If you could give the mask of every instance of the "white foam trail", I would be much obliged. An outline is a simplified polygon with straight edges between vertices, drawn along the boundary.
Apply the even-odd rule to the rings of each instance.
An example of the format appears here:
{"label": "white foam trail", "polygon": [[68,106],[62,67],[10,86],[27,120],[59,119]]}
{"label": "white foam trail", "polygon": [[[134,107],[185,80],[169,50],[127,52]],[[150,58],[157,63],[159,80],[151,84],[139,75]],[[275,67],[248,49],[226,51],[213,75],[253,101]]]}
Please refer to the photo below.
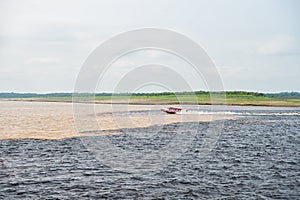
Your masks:
{"label": "white foam trail", "polygon": [[243,112],[225,111],[204,111],[188,110],[184,110],[179,113],[181,114],[190,114],[207,115],[232,115],[249,116],[300,116],[300,112]]}

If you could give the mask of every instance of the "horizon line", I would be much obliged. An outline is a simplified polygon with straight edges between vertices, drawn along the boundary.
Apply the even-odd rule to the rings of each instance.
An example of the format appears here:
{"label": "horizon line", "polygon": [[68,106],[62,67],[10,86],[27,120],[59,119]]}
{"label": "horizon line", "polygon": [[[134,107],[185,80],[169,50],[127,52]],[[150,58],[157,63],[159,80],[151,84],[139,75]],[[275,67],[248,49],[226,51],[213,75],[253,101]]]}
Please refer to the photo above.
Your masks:
{"label": "horizon line", "polygon": [[263,92],[244,90],[229,90],[219,91],[199,90],[196,90],[192,91],[173,91],[175,92],[167,91],[150,91],[136,92],[130,93],[132,92],[110,92],[106,91],[98,92],[90,93],[92,92],[15,92],[9,91],[11,92],[4,91],[0,91],[0,94],[31,94],[38,95],[57,94],[152,94],[171,93],[182,93],[201,92],[209,92],[207,93],[216,92],[243,92],[252,93],[271,94],[290,93],[300,93],[300,91],[288,91],[268,92]]}

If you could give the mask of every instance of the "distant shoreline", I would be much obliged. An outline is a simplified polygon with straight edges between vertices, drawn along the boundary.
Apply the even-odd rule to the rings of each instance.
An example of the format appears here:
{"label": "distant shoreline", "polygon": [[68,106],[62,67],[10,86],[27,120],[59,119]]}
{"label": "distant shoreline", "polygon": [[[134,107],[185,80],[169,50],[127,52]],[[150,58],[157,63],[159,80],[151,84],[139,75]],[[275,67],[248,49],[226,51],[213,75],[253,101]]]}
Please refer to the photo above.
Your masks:
{"label": "distant shoreline", "polygon": [[[68,103],[72,102],[73,94],[77,102],[83,103],[110,104],[120,104],[143,105],[167,105],[174,104],[213,105],[244,106],[262,106],[285,107],[300,107],[300,93],[298,92],[265,93],[241,91],[211,91],[213,92],[205,91],[185,91],[181,92],[139,93],[86,93],[49,93],[45,94],[31,93],[16,93],[12,92],[8,93],[0,93],[0,100],[38,102],[64,102]],[[213,98],[213,103],[211,100]]]}
{"label": "distant shoreline", "polygon": [[[227,99],[226,103],[214,103],[213,105],[240,106],[256,106],[279,107],[300,107],[300,100],[296,99],[296,100],[269,99],[263,99],[265,100],[257,99],[240,98],[238,99],[234,98],[230,97],[232,98]],[[161,99],[158,97],[154,99],[152,98],[144,98],[132,98],[128,103],[128,98],[119,98],[112,101],[111,98],[95,98],[95,101],[92,102],[88,101],[76,101],[79,103],[85,103],[106,104],[119,104],[142,105],[173,105],[180,104],[178,101],[171,99],[170,100],[166,99]],[[35,102],[48,102],[69,103],[73,103],[72,98],[0,98],[0,101],[12,101]],[[205,99],[203,100],[199,100],[198,105],[212,105],[209,99]]]}

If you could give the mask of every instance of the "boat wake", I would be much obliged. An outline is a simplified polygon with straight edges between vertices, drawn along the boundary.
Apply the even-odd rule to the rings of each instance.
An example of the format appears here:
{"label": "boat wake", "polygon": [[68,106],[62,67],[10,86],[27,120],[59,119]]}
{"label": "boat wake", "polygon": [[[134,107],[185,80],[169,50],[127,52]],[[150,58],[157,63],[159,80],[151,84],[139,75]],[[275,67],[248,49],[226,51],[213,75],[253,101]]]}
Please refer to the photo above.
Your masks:
{"label": "boat wake", "polygon": [[235,111],[208,111],[190,110],[182,110],[179,114],[183,114],[183,115],[187,114],[204,115],[230,115],[249,116],[300,116],[300,112],[280,112],[259,112],[255,111],[255,112]]}

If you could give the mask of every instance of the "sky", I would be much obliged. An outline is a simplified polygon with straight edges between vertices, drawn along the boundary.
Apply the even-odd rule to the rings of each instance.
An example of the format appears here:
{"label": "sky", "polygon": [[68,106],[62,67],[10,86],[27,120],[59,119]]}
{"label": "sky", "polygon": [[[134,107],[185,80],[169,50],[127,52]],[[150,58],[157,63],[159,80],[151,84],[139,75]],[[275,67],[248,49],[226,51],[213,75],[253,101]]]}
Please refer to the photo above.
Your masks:
{"label": "sky", "polygon": [[[136,29],[150,27],[173,30],[187,36],[202,46],[215,64],[222,80],[225,90],[239,90],[265,92],[300,91],[300,28],[299,24],[300,14],[300,0],[192,0],[188,1],[180,0],[112,0],[62,1],[54,0],[34,1],[0,0],[0,92],[34,92],[38,93],[59,92],[73,92],[77,76],[84,62],[95,48],[116,34]],[[185,69],[185,63],[163,52],[144,51],[121,58],[113,64],[105,79],[99,82],[98,91],[112,91],[121,78],[135,66],[139,66],[150,62],[176,66],[179,70]],[[206,90],[204,81],[191,81],[193,90]],[[193,74],[187,73],[184,78],[192,80]]]}

